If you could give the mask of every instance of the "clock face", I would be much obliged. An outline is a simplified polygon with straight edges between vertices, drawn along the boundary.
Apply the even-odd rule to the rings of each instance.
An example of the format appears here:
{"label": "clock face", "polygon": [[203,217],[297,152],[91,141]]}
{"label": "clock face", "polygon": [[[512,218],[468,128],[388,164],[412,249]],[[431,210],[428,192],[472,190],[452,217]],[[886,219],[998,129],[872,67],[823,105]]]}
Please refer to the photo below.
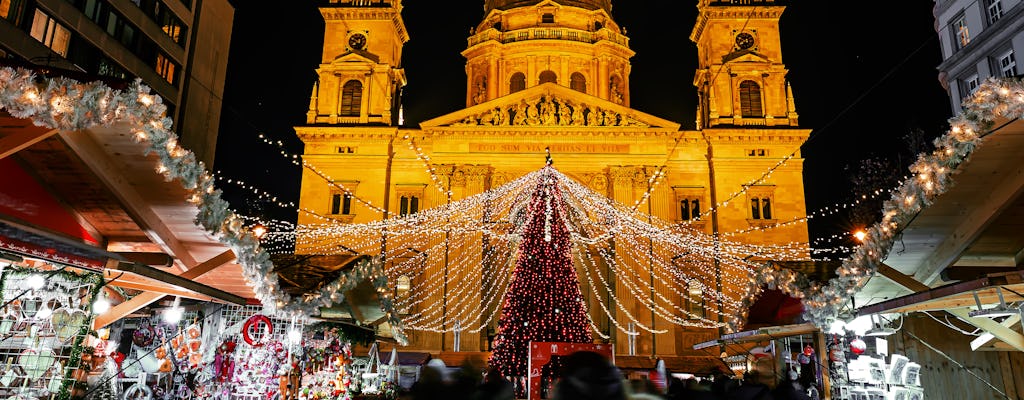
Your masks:
{"label": "clock face", "polygon": [[735,39],[735,42],[738,48],[746,50],[751,48],[754,44],[754,37],[749,33],[744,32],[737,35]]}
{"label": "clock face", "polygon": [[367,39],[365,35],[357,33],[350,36],[348,43],[352,49],[361,50],[366,46]]}

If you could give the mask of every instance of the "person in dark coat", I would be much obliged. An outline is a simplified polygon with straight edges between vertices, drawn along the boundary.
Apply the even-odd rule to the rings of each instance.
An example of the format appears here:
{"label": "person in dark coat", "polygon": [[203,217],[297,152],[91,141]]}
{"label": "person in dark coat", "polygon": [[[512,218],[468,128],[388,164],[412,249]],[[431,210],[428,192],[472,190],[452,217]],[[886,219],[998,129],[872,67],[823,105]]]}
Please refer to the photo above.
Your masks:
{"label": "person in dark coat", "polygon": [[559,400],[626,400],[626,391],[620,371],[607,359],[598,353],[586,351],[580,351],[563,358],[563,371],[562,376],[555,388],[554,399]]}
{"label": "person in dark coat", "polygon": [[503,377],[498,368],[492,367],[487,370],[483,381],[477,389],[473,400],[514,400],[514,389],[512,383]]}
{"label": "person in dark coat", "polygon": [[777,387],[772,391],[775,400],[812,400],[805,392],[799,381],[791,379],[787,379],[779,383]]}
{"label": "person in dark coat", "polygon": [[750,371],[745,375],[743,384],[727,392],[726,397],[727,400],[775,400],[769,387],[761,382],[762,378],[759,372],[755,371]]}

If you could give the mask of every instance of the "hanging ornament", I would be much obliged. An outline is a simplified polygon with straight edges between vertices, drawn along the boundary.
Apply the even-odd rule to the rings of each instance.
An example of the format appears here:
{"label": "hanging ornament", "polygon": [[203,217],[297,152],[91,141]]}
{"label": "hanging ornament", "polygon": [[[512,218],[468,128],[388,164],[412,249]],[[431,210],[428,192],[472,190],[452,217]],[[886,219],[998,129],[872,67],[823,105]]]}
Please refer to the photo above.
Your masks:
{"label": "hanging ornament", "polygon": [[866,350],[866,344],[861,338],[856,338],[850,341],[850,351],[857,355],[863,354]]}
{"label": "hanging ornament", "polygon": [[249,318],[245,323],[242,330],[243,338],[248,345],[255,347],[261,347],[269,341],[272,335],[273,329],[273,325],[270,319],[266,316],[258,314]]}
{"label": "hanging ornament", "polygon": [[810,345],[806,345],[803,350],[803,354],[809,357],[813,356],[815,354],[815,350]]}

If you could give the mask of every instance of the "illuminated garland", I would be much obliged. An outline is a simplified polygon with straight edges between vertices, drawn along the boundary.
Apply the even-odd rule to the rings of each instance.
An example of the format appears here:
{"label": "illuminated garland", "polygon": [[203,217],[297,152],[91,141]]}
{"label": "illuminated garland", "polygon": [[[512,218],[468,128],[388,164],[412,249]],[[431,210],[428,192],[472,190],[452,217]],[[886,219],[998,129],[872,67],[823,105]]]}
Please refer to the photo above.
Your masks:
{"label": "illuminated garland", "polygon": [[83,83],[61,77],[40,79],[30,70],[5,67],[0,70],[0,108],[5,109],[15,118],[30,119],[37,125],[67,131],[75,131],[122,122],[132,127],[133,139],[148,146],[146,152],[155,154],[160,161],[157,171],[169,181],[176,179],[189,193],[188,201],[199,209],[195,222],[234,250],[244,275],[258,299],[269,311],[285,315],[314,315],[322,308],[343,300],[343,293],[363,280],[370,280],[377,289],[385,313],[399,343],[406,343],[401,323],[393,309],[386,278],[380,260],[376,259],[360,263],[333,282],[324,285],[320,292],[294,298],[282,290],[269,255],[241,218],[233,212],[214,185],[215,179],[193,153],[178,144],[161,98],[150,93],[150,88],[137,79],[125,90],[115,90],[100,82]]}
{"label": "illuminated garland", "polygon": [[826,330],[831,322],[848,303],[850,297],[865,285],[891,250],[898,234],[907,227],[914,217],[954,184],[953,175],[958,167],[966,161],[989,133],[998,118],[1018,119],[1024,116],[1024,85],[1020,80],[989,78],[964,103],[964,112],[950,120],[951,130],[934,141],[935,150],[930,153],[922,153],[910,168],[913,177],[904,181],[901,185],[883,205],[881,220],[869,228],[863,244],[857,247],[851,256],[845,259],[837,272],[838,276],[822,286],[813,285],[803,276],[797,272],[785,269],[763,268],[753,280],[753,284],[777,287],[789,294],[803,299],[807,319]]}

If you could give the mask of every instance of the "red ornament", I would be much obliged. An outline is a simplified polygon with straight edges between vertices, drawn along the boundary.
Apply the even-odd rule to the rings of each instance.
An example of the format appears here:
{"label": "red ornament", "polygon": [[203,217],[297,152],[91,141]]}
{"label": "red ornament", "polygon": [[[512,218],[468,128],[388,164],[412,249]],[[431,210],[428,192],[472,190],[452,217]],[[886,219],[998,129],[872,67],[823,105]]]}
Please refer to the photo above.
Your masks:
{"label": "red ornament", "polygon": [[850,341],[850,351],[857,355],[863,354],[866,350],[866,344],[861,338],[857,338]]}
{"label": "red ornament", "polygon": [[[249,318],[245,323],[242,330],[243,338],[248,345],[255,347],[260,347],[266,344],[270,339],[273,329],[273,325],[270,319],[266,316],[258,314]],[[258,336],[256,338],[252,337],[254,333]]]}
{"label": "red ornament", "polygon": [[809,357],[813,356],[815,352],[815,350],[810,345],[806,345],[804,349],[803,350],[803,354]]}

